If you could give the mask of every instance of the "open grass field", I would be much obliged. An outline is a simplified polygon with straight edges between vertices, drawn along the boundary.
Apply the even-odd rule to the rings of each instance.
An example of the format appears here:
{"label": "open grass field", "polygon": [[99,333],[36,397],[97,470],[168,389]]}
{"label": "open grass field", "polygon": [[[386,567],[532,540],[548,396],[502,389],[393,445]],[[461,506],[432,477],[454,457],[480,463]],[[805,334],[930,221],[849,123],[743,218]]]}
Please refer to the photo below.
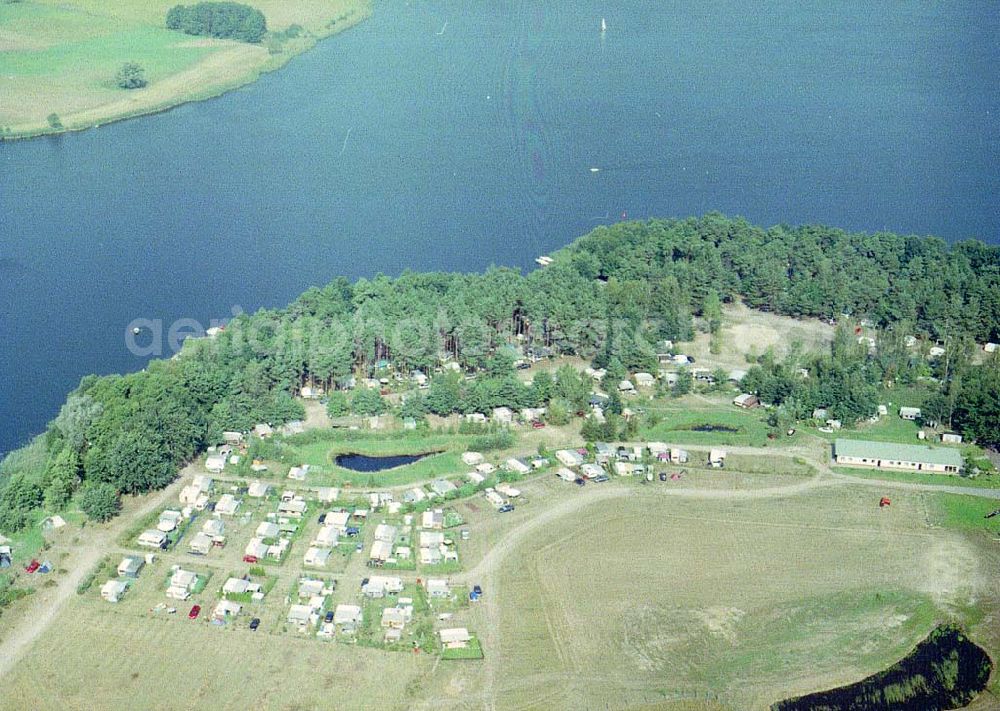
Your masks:
{"label": "open grass field", "polygon": [[[699,396],[688,396],[678,400],[659,401],[646,409],[650,412],[655,412],[660,418],[658,425],[642,427],[641,436],[647,440],[657,440],[676,444],[763,446],[768,444],[768,428],[762,410],[743,410],[731,405],[731,396],[714,396],[710,398]],[[792,444],[796,439],[783,437],[780,444]]]}
{"label": "open grass field", "polygon": [[401,654],[261,632],[253,633],[245,628],[220,630],[188,619],[182,614],[152,618],[93,600],[79,600],[57,620],[54,634],[47,635],[14,675],[21,679],[5,686],[0,709],[216,708],[230,710],[250,708],[306,709],[335,708],[400,708],[400,700],[408,698],[407,687],[429,670],[434,660],[425,655]]}
{"label": "open grass field", "polygon": [[870,493],[840,490],[802,497],[707,505],[642,496],[591,507],[542,529],[505,561],[499,576],[499,650],[504,670],[495,683],[498,708],[521,708],[533,703],[555,708],[593,708],[637,706],[681,699],[717,702],[728,708],[761,708],[782,697],[864,677],[904,654],[940,620],[962,618],[968,604],[998,592],[972,544],[946,530],[927,530],[926,503],[921,495],[897,497],[890,513],[873,506]]}
{"label": "open grass field", "polygon": [[[316,40],[363,20],[370,12],[370,0],[262,0],[251,3],[265,13],[270,31],[280,31],[295,23],[307,30],[303,37],[286,42],[281,52],[273,55],[266,46],[189,36],[165,29],[165,14],[176,0],[34,0],[0,4],[0,136],[16,136],[55,131],[46,118],[54,112],[67,129],[83,128],[124,117],[160,110],[186,101],[214,96],[282,65],[289,58],[313,45]],[[130,91],[118,89],[113,78],[126,61],[136,61],[144,68],[148,87]]]}

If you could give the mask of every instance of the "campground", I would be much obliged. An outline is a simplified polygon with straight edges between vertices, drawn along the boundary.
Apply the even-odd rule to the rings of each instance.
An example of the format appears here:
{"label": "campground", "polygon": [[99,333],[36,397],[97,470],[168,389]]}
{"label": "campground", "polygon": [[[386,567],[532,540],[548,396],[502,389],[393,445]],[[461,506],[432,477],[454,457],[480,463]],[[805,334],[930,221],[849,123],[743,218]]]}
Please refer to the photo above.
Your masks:
{"label": "campground", "polygon": [[[670,711],[729,711],[766,708],[781,698],[849,683],[885,668],[904,656],[939,623],[957,622],[996,660],[1000,658],[999,517],[983,518],[1000,506],[1000,483],[995,472],[972,477],[842,467],[831,462],[831,444],[837,437],[915,443],[920,427],[892,415],[832,434],[806,423],[790,436],[771,437],[764,410],[734,407],[734,385],[673,397],[659,389],[636,393],[626,403],[640,418],[632,441],[612,443],[621,456],[639,446],[655,477],[619,476],[613,462],[605,464],[608,480],[577,483],[556,477],[560,447],[595,458],[595,447],[584,449],[579,420],[537,427],[515,422],[513,444],[467,460],[473,437],[457,418],[427,417],[427,426],[413,431],[389,416],[373,431],[363,418],[336,424],[317,400],[307,400],[301,431],[268,439],[256,471],[247,462],[210,473],[204,456],[189,464],[176,482],[162,492],[125,500],[125,512],[109,524],[84,524],[78,512],[66,512],[67,526],[43,534],[35,527],[14,541],[17,570],[35,556],[50,558],[56,568],[47,579],[23,575],[37,591],[4,609],[0,633],[0,709],[163,708],[167,688],[172,708],[401,709],[655,708]],[[183,533],[143,569],[117,604],[102,599],[98,589],[123,555],[145,556],[136,539],[167,510],[180,509],[178,495],[205,477],[213,480],[204,495],[217,512],[224,497],[240,504],[230,515],[197,508]],[[749,347],[795,328],[809,347],[822,348],[830,332],[823,324],[760,316],[728,322],[720,353],[713,354],[703,333],[692,348],[702,368],[738,368]],[[210,620],[227,578],[244,576],[262,585],[262,599],[239,598],[242,610],[214,625]],[[336,463],[345,452],[377,456],[433,453],[414,463],[377,472],[352,472]],[[322,569],[303,560],[327,524],[317,518],[335,512],[358,533],[341,532]],[[318,621],[301,626],[289,623],[297,592],[305,577],[333,588],[316,603]],[[213,517],[225,520],[225,545],[196,556],[188,552],[194,533]],[[196,573],[204,584],[181,603],[164,596],[174,566]],[[356,630],[324,632],[323,614],[356,605],[365,618]],[[266,560],[247,563],[247,547],[264,523],[282,524],[281,533],[262,544]],[[408,599],[412,615],[393,642],[379,618]],[[425,533],[441,533],[454,560],[429,562],[421,544]],[[380,599],[366,596],[361,583],[375,576],[398,578],[401,590]],[[465,648],[445,650],[440,633],[445,628],[466,629],[473,638]],[[687,462],[665,462],[652,455],[651,442],[685,450]],[[388,559],[369,566],[383,524],[389,527]],[[995,708],[1000,687],[993,683],[969,708]],[[300,520],[287,517],[288,500],[301,499],[307,510]],[[445,581],[448,598],[430,598],[427,580]],[[425,529],[424,513],[442,509],[441,528]],[[918,393],[898,390],[890,406],[909,405]],[[724,448],[725,467],[709,467],[709,454]],[[540,361],[521,376],[555,368],[559,361]],[[962,455],[980,461],[983,452],[963,443]],[[524,463],[525,473],[508,469],[514,457]],[[444,479],[454,490],[435,494]],[[288,475],[308,464],[300,480]],[[477,584],[483,596],[468,599]]]}
{"label": "campground", "polygon": [[[188,705],[238,708],[259,699],[262,708],[441,708],[620,707],[682,709],[763,708],[781,697],[851,681],[882,668],[904,654],[939,621],[961,621],[995,658],[1000,647],[995,621],[1000,595],[989,572],[999,564],[995,535],[961,512],[979,497],[938,494],[927,485],[886,481],[880,484],[834,471],[812,454],[821,448],[801,443],[789,448],[730,448],[730,465],[719,471],[691,463],[682,479],[644,483],[624,476],[578,488],[545,471],[515,483],[522,492],[515,512],[500,514],[479,495],[448,502],[471,535],[461,543],[461,569],[446,576],[455,590],[481,584],[483,599],[455,607],[454,617],[480,637],[484,659],[451,663],[429,650],[416,653],[303,635],[284,625],[288,596],[301,573],[301,543],[294,542],[287,562],[267,568],[278,580],[260,607],[261,628],[250,632],[247,614],[222,627],[186,618],[187,602],[173,615],[153,610],[164,601],[162,580],[171,563],[211,569],[214,575],[203,593],[191,600],[210,610],[224,575],[237,567],[247,529],[232,527],[233,543],[195,563],[181,548],[164,554],[116,606],[101,600],[96,585],[82,595],[70,594],[51,603],[51,623],[14,651],[20,659],[6,677],[6,708],[158,707],[163,687],[176,689]],[[352,552],[324,574],[338,580],[332,602],[358,602],[366,553]],[[97,540],[122,555],[124,522]],[[393,572],[410,582],[423,575],[417,570]],[[375,530],[370,519],[364,527],[366,551]],[[893,505],[879,509],[878,496],[890,493]],[[195,464],[186,471],[184,481],[205,471]],[[41,597],[23,601],[27,607],[47,605]],[[5,653],[16,639],[0,637]],[[705,453],[691,445],[692,461]]]}

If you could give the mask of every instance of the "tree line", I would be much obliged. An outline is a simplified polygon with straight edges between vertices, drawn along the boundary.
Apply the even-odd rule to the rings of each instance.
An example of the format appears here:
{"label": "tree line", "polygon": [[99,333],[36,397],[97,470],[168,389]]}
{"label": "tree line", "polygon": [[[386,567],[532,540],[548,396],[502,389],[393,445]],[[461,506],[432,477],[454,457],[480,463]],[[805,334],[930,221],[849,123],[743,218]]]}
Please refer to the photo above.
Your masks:
{"label": "tree line", "polygon": [[244,4],[232,2],[200,2],[193,5],[176,5],[167,12],[166,25],[168,29],[180,31],[190,35],[205,36],[224,39],[233,39],[250,43],[259,43],[267,33],[266,18],[260,10]]}
{"label": "tree line", "polygon": [[[399,410],[403,416],[487,411],[493,407],[549,406],[549,418],[564,420],[587,409],[592,383],[568,367],[526,386],[513,375],[514,358],[574,354],[607,369],[612,379],[641,370],[655,372],[666,341],[691,339],[696,316],[711,324],[719,319],[719,304],[741,299],[752,306],[794,316],[867,319],[880,329],[876,349],[860,348],[850,332],[841,329],[829,354],[815,359],[765,360],[750,370],[747,383],[786,418],[796,419],[820,405],[846,421],[870,415],[878,383],[938,375],[941,405],[954,425],[984,443],[1000,444],[1000,387],[996,361],[977,367],[966,357],[939,361],[934,372],[903,343],[907,336],[947,340],[950,354],[1000,336],[1000,249],[970,240],[950,246],[940,240],[890,234],[856,234],[819,226],[762,228],[715,214],[696,219],[631,222],[597,229],[555,254],[553,265],[524,275],[514,269],[492,268],[480,274],[413,273],[348,282],[343,278],[307,291],[287,308],[239,316],[215,337],[188,341],[179,358],[152,362],[144,372],[83,379],[39,441],[43,463],[20,471],[8,461],[0,501],[4,515],[0,529],[17,529],[41,503],[55,510],[84,486],[95,511],[108,512],[110,496],[161,488],[175,477],[179,466],[229,430],[246,431],[259,422],[278,424],[303,417],[302,405],[292,397],[304,385],[321,386],[334,393],[353,379],[389,370],[432,373],[444,362],[455,362],[459,371],[434,375],[428,390],[407,399]],[[357,413],[376,414],[388,407],[377,392],[361,389],[345,403]],[[331,408],[344,408],[346,395],[330,397]],[[811,377],[802,380],[797,368],[806,367]],[[690,388],[690,377],[677,387]]]}

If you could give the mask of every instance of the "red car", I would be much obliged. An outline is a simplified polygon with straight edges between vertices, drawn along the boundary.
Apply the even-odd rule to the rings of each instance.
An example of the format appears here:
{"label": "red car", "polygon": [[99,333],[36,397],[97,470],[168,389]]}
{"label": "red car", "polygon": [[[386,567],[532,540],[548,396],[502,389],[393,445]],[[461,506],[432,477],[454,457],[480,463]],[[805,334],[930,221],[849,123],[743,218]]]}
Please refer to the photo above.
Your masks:
{"label": "red car", "polygon": [[201,609],[200,605],[195,604],[192,607],[188,615],[189,619],[195,619],[199,616]]}
{"label": "red car", "polygon": [[533,429],[540,429],[545,427],[545,423],[539,420],[536,420],[532,421],[531,425]]}
{"label": "red car", "polygon": [[36,572],[40,566],[40,562],[36,559],[32,559],[29,564],[25,567],[25,571],[30,574]]}
{"label": "red car", "polygon": [[250,555],[246,555],[243,557],[243,561],[247,563],[258,563],[258,559],[256,556]]}

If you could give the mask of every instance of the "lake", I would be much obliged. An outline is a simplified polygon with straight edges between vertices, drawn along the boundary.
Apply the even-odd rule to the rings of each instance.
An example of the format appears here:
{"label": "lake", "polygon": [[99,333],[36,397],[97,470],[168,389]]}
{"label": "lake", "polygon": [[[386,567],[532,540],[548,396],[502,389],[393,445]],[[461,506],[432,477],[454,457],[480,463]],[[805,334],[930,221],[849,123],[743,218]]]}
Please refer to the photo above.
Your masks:
{"label": "lake", "polygon": [[619,217],[682,216],[717,210],[763,224],[821,222],[848,228],[998,239],[1000,152],[997,135],[1000,4],[979,2],[901,3],[768,3],[752,11],[740,0],[712,2],[413,2],[380,2],[371,21],[321,44],[280,71],[225,97],[73,135],[0,145],[0,452],[41,431],[83,374],[136,370],[147,361],[126,347],[133,319],[149,319],[162,334],[179,318],[207,324],[241,310],[283,306],[312,284],[402,270],[477,270],[494,263],[529,268],[534,258]]}

